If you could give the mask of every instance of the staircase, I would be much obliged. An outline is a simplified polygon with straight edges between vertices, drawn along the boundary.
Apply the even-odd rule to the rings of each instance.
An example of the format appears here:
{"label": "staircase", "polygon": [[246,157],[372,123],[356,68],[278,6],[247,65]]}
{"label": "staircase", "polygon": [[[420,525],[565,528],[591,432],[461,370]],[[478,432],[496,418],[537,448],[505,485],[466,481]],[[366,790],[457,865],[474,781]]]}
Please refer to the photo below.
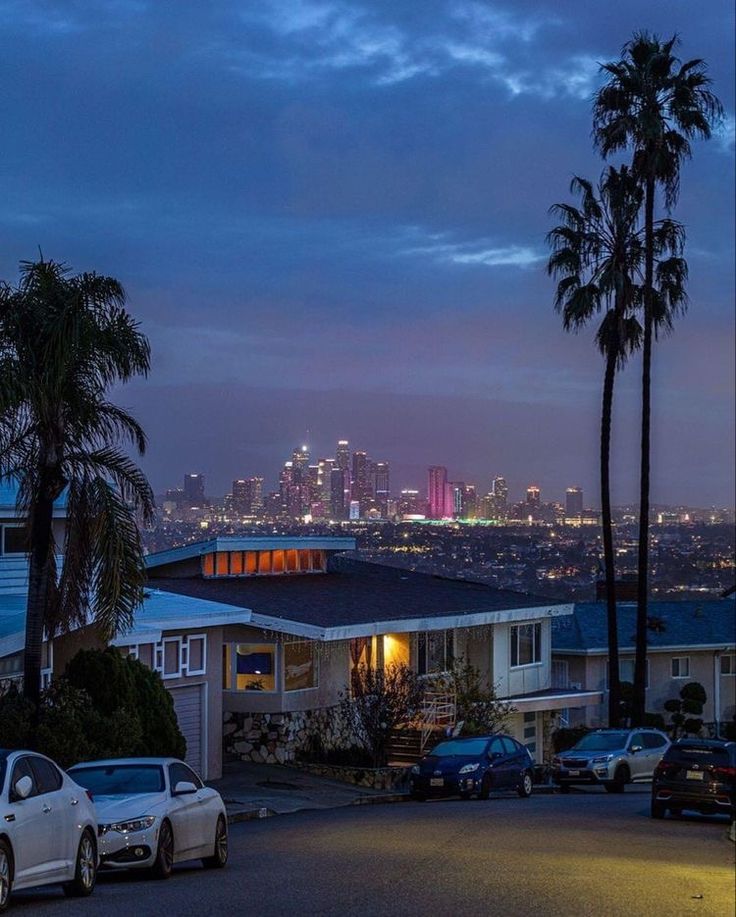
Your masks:
{"label": "staircase", "polygon": [[422,732],[420,728],[406,727],[393,732],[387,744],[387,755],[389,765],[407,765],[416,763],[423,755],[421,748]]}

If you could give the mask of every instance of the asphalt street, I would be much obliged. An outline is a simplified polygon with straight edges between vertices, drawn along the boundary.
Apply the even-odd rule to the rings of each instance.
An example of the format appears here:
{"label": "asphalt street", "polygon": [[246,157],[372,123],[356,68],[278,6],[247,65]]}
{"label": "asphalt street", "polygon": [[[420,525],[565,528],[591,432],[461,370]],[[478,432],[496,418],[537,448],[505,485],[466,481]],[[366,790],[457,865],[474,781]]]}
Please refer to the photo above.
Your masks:
{"label": "asphalt street", "polygon": [[232,826],[230,863],[224,871],[205,872],[199,865],[181,865],[168,882],[156,882],[131,873],[103,875],[92,899],[65,900],[56,889],[19,893],[11,906],[16,917],[120,917],[228,915],[433,915],[618,915],[648,917],[697,914],[733,917],[735,909],[734,844],[726,840],[727,821],[696,816],[658,821],[648,818],[649,789],[641,786],[617,797],[596,789],[568,795],[540,795],[525,801],[509,794],[481,801],[412,802],[309,812],[242,823]]}

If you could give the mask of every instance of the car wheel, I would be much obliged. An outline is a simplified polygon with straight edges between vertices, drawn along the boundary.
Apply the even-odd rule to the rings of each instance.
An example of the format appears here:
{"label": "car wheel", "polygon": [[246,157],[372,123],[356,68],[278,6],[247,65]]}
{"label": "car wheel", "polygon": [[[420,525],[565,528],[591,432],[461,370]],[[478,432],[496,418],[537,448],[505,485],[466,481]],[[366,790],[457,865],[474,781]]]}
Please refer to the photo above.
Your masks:
{"label": "car wheel", "polygon": [[527,798],[531,795],[533,787],[533,782],[531,774],[529,772],[525,772],[522,776],[521,780],[517,788],[518,795],[522,798]]}
{"label": "car wheel", "polygon": [[5,841],[0,839],[0,912],[4,912],[8,907],[12,886],[12,854],[9,846]]}
{"label": "car wheel", "polygon": [[164,880],[169,878],[172,872],[174,855],[174,841],[173,832],[169,820],[164,820],[160,828],[156,859],[152,869],[152,874],[154,878]]}
{"label": "car wheel", "polygon": [[485,800],[489,799],[491,791],[491,780],[487,774],[482,781],[480,790],[477,797],[481,800]]}
{"label": "car wheel", "polygon": [[629,770],[624,764],[616,769],[613,781],[607,782],[604,785],[607,792],[612,793],[623,793],[624,791],[625,784],[629,782]]}
{"label": "car wheel", "polygon": [[214,852],[212,856],[204,858],[202,862],[205,868],[213,869],[222,868],[226,865],[228,858],[228,836],[226,820],[221,814],[218,818],[215,831],[215,837]]}
{"label": "car wheel", "polygon": [[70,897],[86,897],[92,894],[96,883],[97,867],[97,852],[94,838],[87,828],[83,833],[79,843],[76,860],[74,879],[62,885],[64,894]]}
{"label": "car wheel", "polygon": [[660,803],[654,802],[654,800],[651,804],[651,808],[650,812],[652,819],[664,819],[666,812],[666,807]]}

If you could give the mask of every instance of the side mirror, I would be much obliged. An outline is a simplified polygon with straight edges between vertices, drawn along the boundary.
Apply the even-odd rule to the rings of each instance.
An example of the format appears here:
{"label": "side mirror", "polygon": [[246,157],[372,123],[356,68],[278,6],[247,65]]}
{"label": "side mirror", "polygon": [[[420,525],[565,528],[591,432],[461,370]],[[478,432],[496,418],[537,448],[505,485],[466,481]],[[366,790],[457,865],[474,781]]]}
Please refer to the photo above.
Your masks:
{"label": "side mirror", "polygon": [[14,793],[17,800],[23,800],[29,797],[33,788],[33,782],[31,776],[25,775],[16,782],[14,786]]}
{"label": "side mirror", "polygon": [[636,753],[642,750],[642,746],[638,745],[635,745],[630,748],[631,753]]}
{"label": "side mirror", "polygon": [[195,793],[197,792],[197,788],[194,783],[187,781],[179,781],[175,786],[173,792],[175,796]]}

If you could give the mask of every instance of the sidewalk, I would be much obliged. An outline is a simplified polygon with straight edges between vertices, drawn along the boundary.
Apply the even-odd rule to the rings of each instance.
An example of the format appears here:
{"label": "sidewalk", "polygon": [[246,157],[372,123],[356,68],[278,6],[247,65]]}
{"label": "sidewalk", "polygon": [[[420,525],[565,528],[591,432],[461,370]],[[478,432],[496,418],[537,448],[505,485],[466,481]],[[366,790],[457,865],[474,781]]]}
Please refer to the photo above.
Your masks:
{"label": "sidewalk", "polygon": [[220,793],[225,803],[230,823],[256,818],[287,814],[310,809],[326,809],[354,805],[404,801],[410,797],[404,793],[373,790],[319,777],[289,766],[238,762],[224,763],[222,778],[208,783]]}

